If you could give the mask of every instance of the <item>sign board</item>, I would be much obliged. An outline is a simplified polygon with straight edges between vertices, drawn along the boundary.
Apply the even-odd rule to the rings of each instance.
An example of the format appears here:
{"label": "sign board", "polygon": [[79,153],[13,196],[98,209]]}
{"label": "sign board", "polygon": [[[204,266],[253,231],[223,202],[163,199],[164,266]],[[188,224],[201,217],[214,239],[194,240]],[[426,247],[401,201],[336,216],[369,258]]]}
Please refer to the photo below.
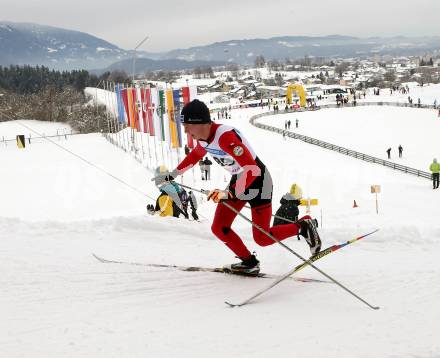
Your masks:
{"label": "sign board", "polygon": [[300,201],[300,205],[302,206],[313,205],[311,206],[315,205],[318,205],[318,199],[301,199]]}
{"label": "sign board", "polygon": [[23,135],[17,135],[16,138],[18,148],[22,149],[25,148],[25,136]]}
{"label": "sign board", "polygon": [[371,185],[371,193],[379,193],[381,192],[381,188],[380,185]]}
{"label": "sign board", "polygon": [[371,185],[371,193],[374,194],[375,194],[376,198],[376,212],[378,215],[378,198],[377,194],[381,192],[381,188],[380,185]]}

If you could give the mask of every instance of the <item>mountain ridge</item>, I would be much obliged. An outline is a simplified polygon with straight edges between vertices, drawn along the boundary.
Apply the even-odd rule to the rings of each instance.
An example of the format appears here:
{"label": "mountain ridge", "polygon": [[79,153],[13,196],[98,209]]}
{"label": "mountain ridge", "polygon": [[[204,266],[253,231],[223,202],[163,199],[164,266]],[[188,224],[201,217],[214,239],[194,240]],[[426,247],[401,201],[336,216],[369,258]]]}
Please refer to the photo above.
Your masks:
{"label": "mountain ridge", "polygon": [[[228,63],[247,65],[254,64],[256,56],[263,56],[267,60],[281,60],[307,57],[343,58],[354,57],[370,57],[376,55],[389,55],[393,56],[410,55],[422,55],[428,52],[438,52],[440,48],[440,36],[411,37],[403,36],[363,38],[336,34],[323,36],[279,36],[267,38],[235,39],[186,48],[180,48],[162,52],[137,51],[138,62],[141,58],[152,60],[140,62],[136,72],[162,69],[167,70],[187,69],[202,66],[217,66]],[[101,71],[109,69],[123,69],[130,73],[132,66],[128,66],[127,62],[133,59],[133,50],[125,50],[107,41],[84,32],[31,23],[16,23],[8,21],[0,21],[0,65],[44,65],[50,68],[61,70],[83,69]]]}

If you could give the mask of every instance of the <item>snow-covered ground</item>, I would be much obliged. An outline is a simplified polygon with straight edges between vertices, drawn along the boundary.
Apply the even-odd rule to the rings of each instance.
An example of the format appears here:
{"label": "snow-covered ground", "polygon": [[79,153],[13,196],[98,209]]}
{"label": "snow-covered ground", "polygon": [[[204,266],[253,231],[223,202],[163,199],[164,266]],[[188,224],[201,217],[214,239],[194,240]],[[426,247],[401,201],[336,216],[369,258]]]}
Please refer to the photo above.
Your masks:
{"label": "snow-covered ground", "polygon": [[412,98],[414,107],[416,105],[419,98],[420,98],[422,104],[430,105],[434,105],[434,101],[438,107],[440,104],[440,84],[427,84],[423,86],[419,86],[416,82],[412,82],[402,84],[403,86],[407,85],[409,89],[409,93],[403,94],[397,91],[390,92],[390,89],[381,89],[378,96],[373,94],[373,89],[367,89],[367,94],[365,100],[362,96],[361,102],[378,102],[382,101],[385,102],[389,102],[408,103],[408,97]]}
{"label": "snow-covered ground", "polygon": [[50,136],[63,135],[66,133],[70,134],[72,132],[72,128],[67,124],[63,123],[49,122],[44,122],[32,120],[15,120],[17,121],[8,122],[7,126],[0,123],[0,141],[14,140],[16,137],[16,135],[23,135],[27,138],[31,137],[32,138],[42,136]]}
{"label": "snow-covered ground", "polygon": [[[440,157],[439,141],[438,136],[440,132],[440,119],[436,110],[385,106],[383,107],[370,106],[364,107],[337,108],[310,112],[293,113],[288,115],[282,114],[275,116],[268,116],[258,122],[284,129],[285,121],[290,120],[292,132],[315,138],[387,160],[386,150],[391,147],[391,161],[421,170],[427,171],[434,157]],[[403,148],[402,158],[398,158],[398,148],[401,144]],[[412,122],[411,131],[407,131],[404,123]],[[361,133],[363,138],[353,133]],[[296,120],[298,120],[298,128],[296,128]]]}
{"label": "snow-covered ground", "polygon": [[[199,211],[205,219],[200,223],[145,215],[145,208],[159,193],[150,180],[151,174],[128,154],[113,146],[98,134],[79,135],[54,144],[48,141],[21,150],[12,145],[0,146],[0,273],[0,351],[4,357],[266,357],[439,357],[440,345],[437,334],[440,319],[439,238],[440,190],[434,191],[428,180],[410,176],[296,141],[252,127],[247,120],[261,109],[233,110],[231,120],[222,122],[236,126],[245,134],[274,178],[274,211],[280,198],[294,181],[302,187],[305,195],[319,199],[320,205],[311,209],[320,222],[324,246],[345,241],[375,228],[381,229],[378,233],[318,261],[317,265],[381,310],[373,311],[331,283],[284,282],[248,306],[237,309],[227,308],[223,300],[240,301],[271,281],[267,280],[135,266],[99,263],[90,254],[94,252],[106,258],[141,262],[217,266],[234,261],[233,254],[210,233],[210,222],[215,206],[202,200]],[[434,155],[440,158],[440,150],[427,142],[439,132],[438,123],[423,110],[376,107],[362,107],[301,114],[299,132],[378,156],[389,146],[403,145],[405,157],[397,162],[425,169]],[[238,218],[234,226],[251,250],[256,250],[264,272],[279,274],[300,263],[298,259],[277,245],[261,248],[253,242],[249,224]],[[225,185],[222,169],[214,165],[212,183],[201,182],[197,172],[185,174],[183,183],[206,189]],[[283,241],[301,255],[308,256],[307,244],[294,238]],[[370,188],[372,184],[381,185],[378,214]],[[310,267],[297,274],[302,277],[324,278]],[[0,123],[0,134],[9,131],[14,137],[14,122]],[[296,114],[267,118],[282,125],[287,118],[296,119]],[[83,157],[87,163],[67,151]],[[353,199],[360,206],[353,209]]]}

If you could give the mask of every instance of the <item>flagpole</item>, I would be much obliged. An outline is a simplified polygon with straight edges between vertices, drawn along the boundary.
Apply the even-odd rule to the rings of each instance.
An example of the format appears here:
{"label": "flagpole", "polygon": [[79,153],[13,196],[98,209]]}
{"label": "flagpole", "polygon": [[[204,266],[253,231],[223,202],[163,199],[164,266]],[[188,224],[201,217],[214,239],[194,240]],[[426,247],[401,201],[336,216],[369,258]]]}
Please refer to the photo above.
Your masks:
{"label": "flagpole", "polygon": [[149,36],[147,35],[133,50],[133,66],[132,71],[133,69],[132,79],[134,85],[135,77],[135,70],[136,56],[137,50],[143,43],[149,39]]}

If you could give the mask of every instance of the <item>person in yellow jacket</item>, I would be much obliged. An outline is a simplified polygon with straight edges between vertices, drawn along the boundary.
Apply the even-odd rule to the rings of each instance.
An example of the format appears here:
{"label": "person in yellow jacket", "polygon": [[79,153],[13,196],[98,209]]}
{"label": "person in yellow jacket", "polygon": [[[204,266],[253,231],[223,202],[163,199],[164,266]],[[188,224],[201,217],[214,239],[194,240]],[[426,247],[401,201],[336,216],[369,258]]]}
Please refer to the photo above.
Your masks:
{"label": "person in yellow jacket", "polygon": [[433,189],[435,189],[439,188],[439,184],[440,168],[440,164],[438,163],[436,158],[434,158],[432,163],[429,168],[432,173],[433,187]]}
{"label": "person in yellow jacket", "polygon": [[[157,183],[160,194],[157,199],[154,207],[152,204],[147,205],[147,212],[151,215],[157,213],[161,216],[170,216],[179,217],[181,214],[188,219],[187,206],[188,200],[188,196],[185,190],[179,186],[175,181],[169,181],[165,183]],[[164,166],[160,166],[156,168],[155,173],[157,175],[165,173],[168,173],[168,169]]]}

